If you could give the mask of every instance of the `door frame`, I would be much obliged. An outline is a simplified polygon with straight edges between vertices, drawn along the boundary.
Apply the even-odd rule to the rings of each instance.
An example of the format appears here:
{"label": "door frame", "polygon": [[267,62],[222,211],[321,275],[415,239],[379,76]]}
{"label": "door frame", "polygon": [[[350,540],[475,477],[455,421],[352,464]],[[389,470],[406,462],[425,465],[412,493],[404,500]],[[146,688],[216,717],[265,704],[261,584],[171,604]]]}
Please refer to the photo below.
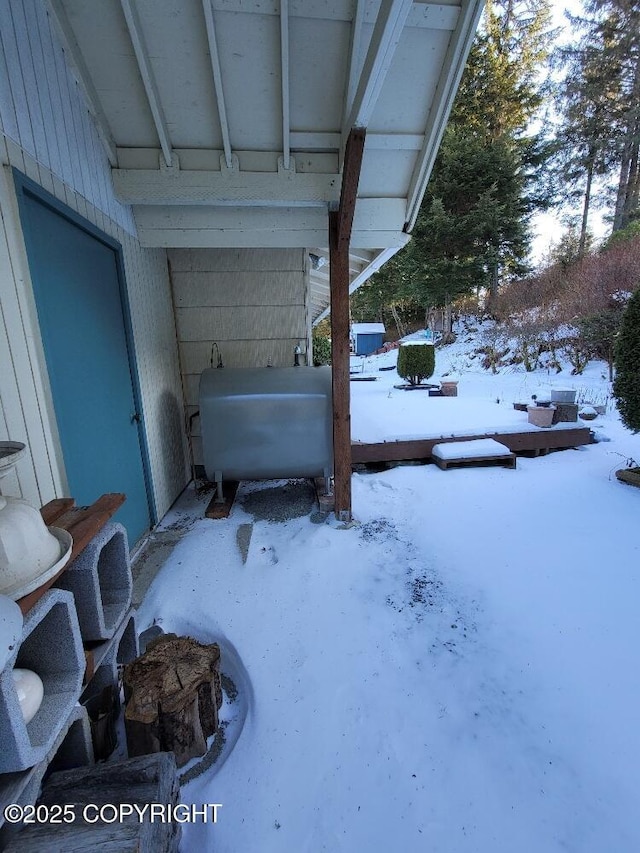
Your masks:
{"label": "door frame", "polygon": [[[158,521],[151,471],[150,457],[138,370],[135,344],[129,299],[127,290],[123,251],[120,243],[13,166],[12,171],[18,206],[21,231],[26,251],[27,266],[33,299],[36,310],[34,319],[40,340],[44,344],[37,309],[37,302],[31,279],[31,270],[29,266],[29,250],[30,236],[24,226],[27,217],[25,196],[29,195],[103,244],[114,252],[117,279],[122,311],[125,340],[134,401],[136,410],[140,415],[140,421],[136,424],[141,455],[144,483],[151,530]],[[50,399],[54,400],[46,357],[43,366]],[[61,459],[66,478],[66,463],[60,447]],[[53,412],[57,429],[59,429],[54,406]],[[131,543],[132,547],[137,543]]]}

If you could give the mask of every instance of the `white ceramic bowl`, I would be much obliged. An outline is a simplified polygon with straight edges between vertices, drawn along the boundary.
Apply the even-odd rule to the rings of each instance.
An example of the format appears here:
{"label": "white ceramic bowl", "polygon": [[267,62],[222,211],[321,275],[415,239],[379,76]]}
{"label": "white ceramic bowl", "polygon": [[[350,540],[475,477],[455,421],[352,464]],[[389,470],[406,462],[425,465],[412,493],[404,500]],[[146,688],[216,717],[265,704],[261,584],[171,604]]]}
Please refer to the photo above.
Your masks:
{"label": "white ceramic bowl", "polygon": [[35,715],[40,707],[44,696],[44,687],[41,678],[32,670],[20,668],[14,668],[12,673],[18,699],[25,723],[28,724]]}

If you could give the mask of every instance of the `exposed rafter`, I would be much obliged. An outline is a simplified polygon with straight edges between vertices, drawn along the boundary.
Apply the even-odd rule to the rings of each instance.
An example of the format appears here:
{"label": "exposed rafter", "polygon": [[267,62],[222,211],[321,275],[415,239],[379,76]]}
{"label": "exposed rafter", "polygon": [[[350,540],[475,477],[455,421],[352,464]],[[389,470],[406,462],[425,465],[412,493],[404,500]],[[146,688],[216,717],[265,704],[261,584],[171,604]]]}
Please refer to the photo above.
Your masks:
{"label": "exposed rafter", "polygon": [[354,99],[343,124],[342,132],[345,139],[351,128],[368,126],[379,95],[390,67],[407,18],[413,4],[413,0],[382,0],[380,11],[375,26]]}
{"label": "exposed rafter", "polygon": [[430,113],[424,139],[424,143],[415,165],[408,192],[407,215],[408,231],[413,228],[433,165],[435,160],[454,99],[484,4],[484,0],[468,0],[463,6],[449,44],[433,101],[434,105]]}
{"label": "exposed rafter", "polygon": [[77,81],[83,92],[89,110],[94,119],[97,130],[111,166],[117,166],[117,153],[116,146],[110,131],[108,123],[76,38],[63,6],[61,0],[48,0],[53,20],[57,27],[58,33],[63,47],[71,64],[75,67]]}
{"label": "exposed rafter", "polygon": [[358,82],[360,49],[365,6],[365,0],[357,0],[355,14],[351,27],[349,55],[349,63],[347,87],[345,106],[345,121],[351,110],[355,97]]}
{"label": "exposed rafter", "polygon": [[[349,286],[349,293],[352,294],[376,272],[380,269],[383,264],[397,253],[402,247],[408,243],[410,238],[403,233],[398,236],[398,244],[394,246],[378,251],[371,261],[361,271],[351,282]],[[330,314],[330,307],[326,307],[313,321],[314,326]],[[351,249],[350,256],[354,253]]]}
{"label": "exposed rafter", "polygon": [[225,104],[221,69],[211,0],[202,0],[210,57],[220,123],[225,161],[227,168],[231,169],[233,164],[227,112]]}
{"label": "exposed rafter", "polygon": [[170,137],[155,80],[152,70],[147,49],[136,9],[132,0],[120,0],[130,38],[149,105],[164,158],[168,167],[172,164],[172,158]]}
{"label": "exposed rafter", "polygon": [[281,65],[282,105],[283,139],[283,165],[285,170],[289,170],[291,166],[290,149],[290,103],[289,80],[289,11],[288,0],[280,0],[280,31]]}

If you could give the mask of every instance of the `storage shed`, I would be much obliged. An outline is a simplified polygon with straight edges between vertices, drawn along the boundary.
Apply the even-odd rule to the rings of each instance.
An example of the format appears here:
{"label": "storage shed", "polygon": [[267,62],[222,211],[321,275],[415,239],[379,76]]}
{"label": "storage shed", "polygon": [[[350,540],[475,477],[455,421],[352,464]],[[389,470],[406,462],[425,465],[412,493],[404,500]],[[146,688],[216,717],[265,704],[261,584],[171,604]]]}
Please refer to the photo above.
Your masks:
{"label": "storage shed", "polygon": [[384,324],[380,323],[358,323],[352,324],[351,331],[351,336],[353,344],[353,350],[356,355],[368,355],[374,352],[382,346],[385,330]]}

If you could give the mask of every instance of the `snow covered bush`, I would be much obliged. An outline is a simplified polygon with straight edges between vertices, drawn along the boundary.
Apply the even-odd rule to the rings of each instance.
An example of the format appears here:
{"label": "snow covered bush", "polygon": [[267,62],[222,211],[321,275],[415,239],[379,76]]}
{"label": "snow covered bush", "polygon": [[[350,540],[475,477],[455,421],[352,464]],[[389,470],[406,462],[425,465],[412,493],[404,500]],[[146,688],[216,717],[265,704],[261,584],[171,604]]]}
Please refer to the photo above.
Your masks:
{"label": "snow covered bush", "polygon": [[432,376],[435,368],[435,352],[433,344],[426,341],[411,341],[402,344],[398,350],[397,371],[400,376],[412,385],[417,385]]}
{"label": "snow covered bush", "polygon": [[613,391],[623,423],[634,432],[640,432],[640,290],[636,290],[629,302],[623,316],[616,348],[616,375],[613,387]]}

